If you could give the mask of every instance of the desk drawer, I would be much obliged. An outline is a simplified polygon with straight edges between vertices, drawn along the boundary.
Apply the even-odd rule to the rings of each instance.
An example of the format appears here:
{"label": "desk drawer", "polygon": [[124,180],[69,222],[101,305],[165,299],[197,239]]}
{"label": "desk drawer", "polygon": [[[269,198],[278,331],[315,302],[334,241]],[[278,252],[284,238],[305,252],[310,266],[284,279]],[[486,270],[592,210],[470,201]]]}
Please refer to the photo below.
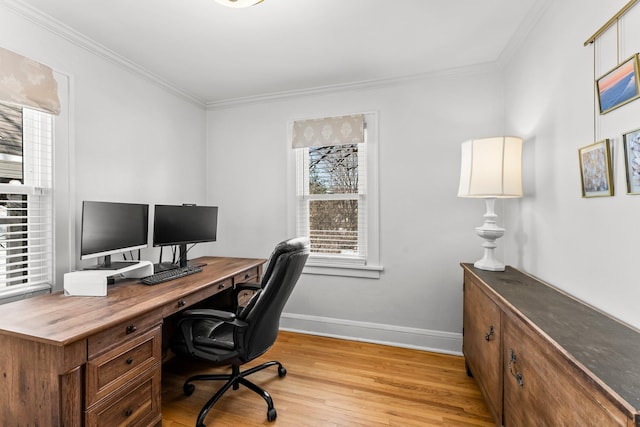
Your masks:
{"label": "desk drawer", "polygon": [[259,280],[259,267],[255,267],[245,271],[241,273],[237,274],[233,277],[233,284],[244,283],[257,283]]}
{"label": "desk drawer", "polygon": [[130,320],[119,324],[88,338],[88,358],[91,359],[97,355],[123,343],[144,333],[154,326],[161,323],[162,318],[160,311],[153,311]]}
{"label": "desk drawer", "polygon": [[212,285],[191,294],[183,297],[164,306],[162,312],[165,318],[194,304],[202,301],[224,290],[232,287],[232,282],[231,278],[226,280]]}
{"label": "desk drawer", "polygon": [[106,427],[122,426],[139,427],[145,427],[158,424],[161,418],[160,388],[161,380],[161,370],[159,365],[147,371],[132,385],[119,391],[112,396],[86,412],[86,426],[91,427],[101,426]]}
{"label": "desk drawer", "polygon": [[88,361],[86,365],[86,406],[89,407],[119,388],[156,364],[161,361],[161,346],[162,334],[159,326],[142,335],[127,341],[122,345]]}

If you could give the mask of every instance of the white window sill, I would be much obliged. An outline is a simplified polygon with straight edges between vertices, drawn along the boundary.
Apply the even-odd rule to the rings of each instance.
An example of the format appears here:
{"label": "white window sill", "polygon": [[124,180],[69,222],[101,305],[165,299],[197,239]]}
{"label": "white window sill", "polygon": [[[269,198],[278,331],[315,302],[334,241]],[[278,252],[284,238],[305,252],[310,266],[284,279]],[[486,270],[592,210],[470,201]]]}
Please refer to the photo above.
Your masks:
{"label": "white window sill", "polygon": [[47,293],[51,292],[51,286],[47,284],[39,284],[41,285],[23,286],[18,286],[12,287],[0,288],[0,304],[2,304],[14,301],[28,298],[37,294],[43,293]]}
{"label": "white window sill", "polygon": [[303,270],[303,274],[324,275],[332,276],[355,277],[362,278],[379,279],[380,274],[383,270],[383,266],[377,266],[358,264],[339,263],[315,260],[307,260],[307,262]]}

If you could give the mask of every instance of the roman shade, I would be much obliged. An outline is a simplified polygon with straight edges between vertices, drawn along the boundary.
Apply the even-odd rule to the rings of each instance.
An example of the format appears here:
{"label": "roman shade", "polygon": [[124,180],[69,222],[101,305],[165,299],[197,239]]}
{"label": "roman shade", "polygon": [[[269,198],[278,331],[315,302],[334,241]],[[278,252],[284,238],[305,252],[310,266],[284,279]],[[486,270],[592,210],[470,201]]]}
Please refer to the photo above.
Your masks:
{"label": "roman shade", "polygon": [[295,121],[293,125],[292,148],[300,148],[354,144],[364,142],[364,114]]}
{"label": "roman shade", "polygon": [[5,102],[11,104],[27,107],[54,114],[60,114],[60,103],[57,92],[57,83],[53,76],[53,72],[51,68],[9,50],[0,47],[0,102]]}

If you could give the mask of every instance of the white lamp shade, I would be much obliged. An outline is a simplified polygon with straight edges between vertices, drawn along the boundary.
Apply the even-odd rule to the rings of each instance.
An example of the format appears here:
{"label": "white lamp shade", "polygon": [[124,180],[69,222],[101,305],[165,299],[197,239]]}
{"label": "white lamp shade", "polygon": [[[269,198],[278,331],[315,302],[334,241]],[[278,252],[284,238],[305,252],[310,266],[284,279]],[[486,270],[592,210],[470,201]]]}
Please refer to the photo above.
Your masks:
{"label": "white lamp shade", "polygon": [[462,143],[461,160],[461,168],[458,197],[497,198],[513,198],[522,197],[522,139],[517,137],[501,137],[486,138],[470,140]]}
{"label": "white lamp shade", "polygon": [[263,1],[264,0],[214,0],[217,2],[223,5],[234,8],[244,8],[252,6],[257,4]]}

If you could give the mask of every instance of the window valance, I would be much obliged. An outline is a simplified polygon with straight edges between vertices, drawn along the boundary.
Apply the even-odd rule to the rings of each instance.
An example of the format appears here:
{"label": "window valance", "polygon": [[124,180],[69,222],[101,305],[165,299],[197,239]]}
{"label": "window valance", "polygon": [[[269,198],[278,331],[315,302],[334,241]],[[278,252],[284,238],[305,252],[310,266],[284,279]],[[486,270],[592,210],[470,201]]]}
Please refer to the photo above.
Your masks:
{"label": "window valance", "polygon": [[0,47],[0,102],[4,102],[56,114],[60,113],[60,103],[57,92],[57,83],[53,76],[53,72],[51,68],[40,63],[8,50]]}
{"label": "window valance", "polygon": [[321,146],[342,145],[360,143],[364,143],[364,114],[344,116],[296,121],[294,121],[293,126],[292,148],[303,148],[315,146]]}

